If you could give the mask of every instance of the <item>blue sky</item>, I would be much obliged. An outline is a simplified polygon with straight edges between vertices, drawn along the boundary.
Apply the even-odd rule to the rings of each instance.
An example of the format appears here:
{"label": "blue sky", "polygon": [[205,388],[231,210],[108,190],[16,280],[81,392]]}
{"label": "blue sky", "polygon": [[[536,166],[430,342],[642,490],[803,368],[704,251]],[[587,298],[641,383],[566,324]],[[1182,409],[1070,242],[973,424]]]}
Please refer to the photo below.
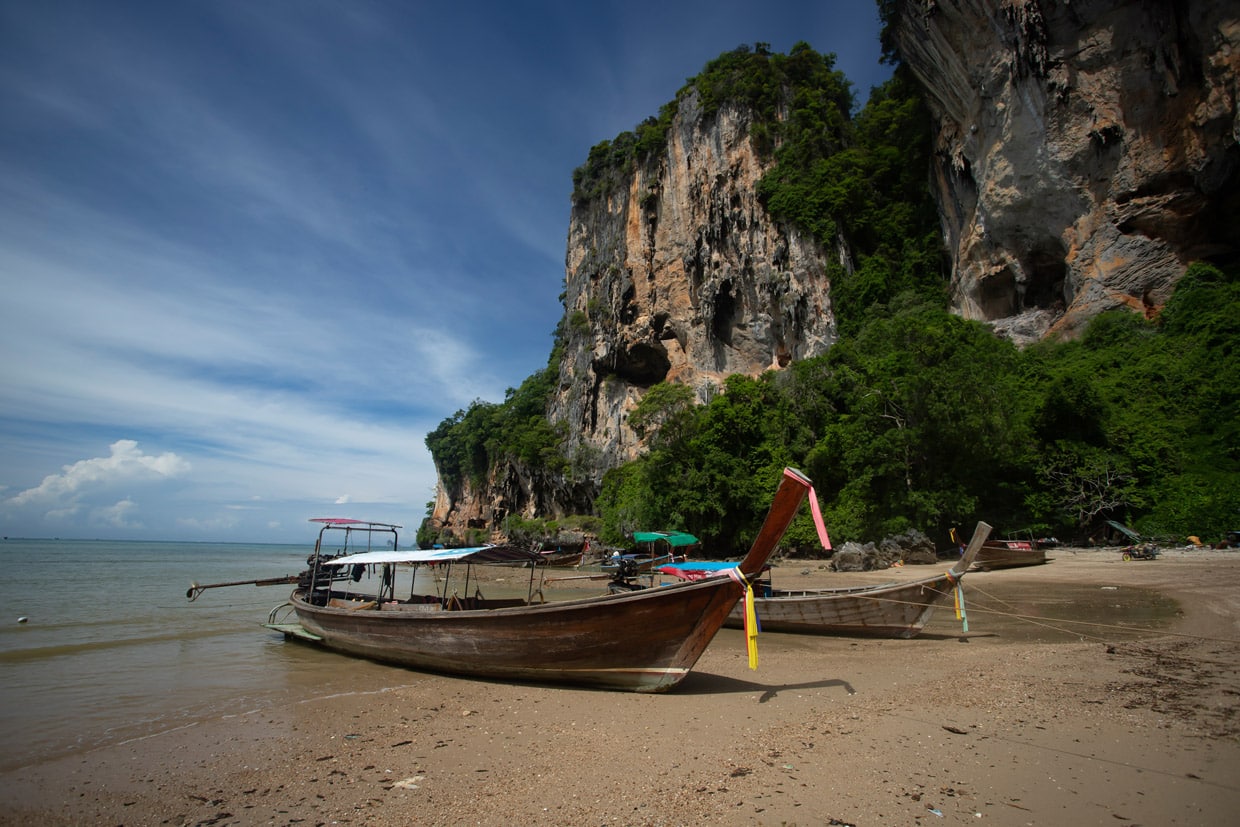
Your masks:
{"label": "blue sky", "polygon": [[861,100],[890,74],[879,62],[877,12],[872,0],[841,2],[379,2],[375,0],[128,1],[0,0],[0,533],[4,536],[294,542],[309,541],[311,517],[344,516],[404,524],[409,540],[434,494],[435,475],[424,434],[475,399],[495,401],[545,364],[559,316],[573,173],[594,144],[637,126],[719,53],[759,41],[785,53],[799,40],[835,55]]}

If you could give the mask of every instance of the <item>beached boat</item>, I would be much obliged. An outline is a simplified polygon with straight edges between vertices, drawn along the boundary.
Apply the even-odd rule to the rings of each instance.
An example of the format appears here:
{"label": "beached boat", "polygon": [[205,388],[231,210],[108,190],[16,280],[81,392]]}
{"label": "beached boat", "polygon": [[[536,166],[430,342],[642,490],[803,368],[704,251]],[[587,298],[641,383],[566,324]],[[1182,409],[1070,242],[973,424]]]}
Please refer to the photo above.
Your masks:
{"label": "beached boat", "polygon": [[1037,540],[1013,539],[987,540],[979,552],[971,570],[981,571],[1042,564],[1047,562],[1045,549]]}
{"label": "beached boat", "polygon": [[[528,599],[487,600],[479,594],[442,594],[396,598],[394,568],[397,564],[479,563],[498,552],[490,549],[378,550],[327,558],[322,534],[334,528],[325,522],[309,568],[286,604],[272,611],[268,625],[289,637],[307,640],[337,651],[429,671],[491,679],[575,684],[643,692],[666,691],[684,680],[751,581],[759,575],[812,485],[796,470],[786,469],[762,528],[745,558],[729,571],[692,582],[544,604],[532,585]],[[354,585],[371,571],[378,572],[378,589],[361,593]],[[369,524],[346,523],[335,528],[372,535]],[[281,611],[291,611],[295,618],[281,623]]]}
{"label": "beached boat", "polygon": [[539,550],[536,565],[564,568],[581,566],[584,562],[586,551],[580,550],[573,552],[566,552],[558,550]]}
{"label": "beached boat", "polygon": [[[754,607],[762,631],[911,638],[921,632],[935,608],[956,598],[958,586],[989,534],[991,526],[979,521],[972,540],[959,560],[947,572],[909,582],[857,587],[795,590],[774,588],[767,580],[757,583]],[[659,571],[679,577],[690,577],[715,565],[690,562],[660,567]],[[743,613],[738,606],[730,613],[725,625],[738,627],[743,624]]]}

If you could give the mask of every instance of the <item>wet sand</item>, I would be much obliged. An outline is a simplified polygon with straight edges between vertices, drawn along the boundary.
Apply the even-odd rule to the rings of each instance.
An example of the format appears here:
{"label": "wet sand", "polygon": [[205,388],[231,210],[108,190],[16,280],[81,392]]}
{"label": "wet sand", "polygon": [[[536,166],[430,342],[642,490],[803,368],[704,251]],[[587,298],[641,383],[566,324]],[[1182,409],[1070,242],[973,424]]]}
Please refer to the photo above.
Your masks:
{"label": "wet sand", "polygon": [[[946,607],[922,635],[909,641],[762,634],[759,670],[749,670],[741,632],[723,629],[685,683],[667,695],[643,695],[410,675],[341,656],[341,668],[359,672],[356,693],[328,698],[308,686],[301,701],[275,713],[236,714],[154,737],[17,770],[0,776],[0,821],[15,824],[556,824],[798,824],[1204,825],[1234,823],[1240,789],[1240,551],[1171,551],[1154,561],[1123,562],[1114,550],[1057,550],[1045,566],[969,574],[965,581],[969,634]],[[923,565],[874,573],[836,574],[815,563],[789,562],[776,569],[777,582],[808,586],[914,579],[934,571]],[[1087,617],[1093,625],[1063,623],[1074,616]]]}

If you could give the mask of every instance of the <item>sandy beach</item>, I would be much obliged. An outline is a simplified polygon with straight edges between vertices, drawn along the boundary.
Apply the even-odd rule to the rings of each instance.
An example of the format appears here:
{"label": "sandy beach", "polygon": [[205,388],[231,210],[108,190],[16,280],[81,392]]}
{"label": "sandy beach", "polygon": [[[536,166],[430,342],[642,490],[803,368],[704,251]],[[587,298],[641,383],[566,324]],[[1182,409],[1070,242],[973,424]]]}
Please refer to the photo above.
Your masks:
{"label": "sandy beach", "polygon": [[[480,824],[762,825],[1007,824],[1207,825],[1235,823],[1240,787],[1240,551],[1170,550],[1154,561],[1121,562],[1118,550],[1060,550],[1043,566],[971,574],[965,579],[968,634],[948,606],[918,638],[906,641],[763,634],[757,671],[749,670],[741,632],[723,629],[685,683],[667,695],[644,695],[418,676],[341,656],[340,668],[359,672],[356,692],[327,697],[307,687],[300,702],[262,714],[241,711],[149,738],[18,769],[1,776],[3,823],[34,825]],[[776,569],[777,582],[811,586],[913,579],[933,572],[929,565],[851,575],[829,572],[822,563],[791,561]],[[1092,605],[1095,625],[1066,624],[1074,602]]]}

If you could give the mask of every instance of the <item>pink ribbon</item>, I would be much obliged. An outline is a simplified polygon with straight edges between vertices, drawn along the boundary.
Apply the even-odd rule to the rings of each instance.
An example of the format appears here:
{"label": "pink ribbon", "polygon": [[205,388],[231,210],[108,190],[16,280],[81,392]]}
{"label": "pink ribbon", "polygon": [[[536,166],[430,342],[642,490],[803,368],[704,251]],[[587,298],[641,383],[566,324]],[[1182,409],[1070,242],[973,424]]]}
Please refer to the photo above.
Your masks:
{"label": "pink ribbon", "polygon": [[829,551],[832,550],[831,542],[827,533],[816,494],[811,485],[808,492],[808,497],[815,526],[821,543],[824,549]]}

